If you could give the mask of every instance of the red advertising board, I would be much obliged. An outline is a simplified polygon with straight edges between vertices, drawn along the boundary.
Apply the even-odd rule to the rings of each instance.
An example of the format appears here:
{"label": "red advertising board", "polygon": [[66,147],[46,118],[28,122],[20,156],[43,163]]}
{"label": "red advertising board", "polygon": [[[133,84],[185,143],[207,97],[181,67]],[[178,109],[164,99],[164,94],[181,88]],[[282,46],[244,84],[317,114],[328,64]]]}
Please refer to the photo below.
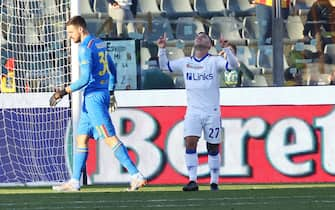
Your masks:
{"label": "red advertising board", "polygon": [[[224,130],[222,151],[222,162],[220,170],[220,183],[280,183],[335,182],[335,113],[332,105],[268,105],[266,106],[222,106],[222,126]],[[182,184],[188,181],[184,160],[183,131],[183,118],[185,110],[184,106],[175,107],[154,107],[122,108],[111,115],[119,137],[129,149],[132,157],[144,175],[148,177],[151,184]],[[91,141],[88,165],[88,173],[91,183],[114,183],[127,182],[129,178],[119,165],[112,153],[102,142]],[[209,183],[209,172],[207,161],[205,141],[201,138],[198,149],[199,156],[198,183]]]}

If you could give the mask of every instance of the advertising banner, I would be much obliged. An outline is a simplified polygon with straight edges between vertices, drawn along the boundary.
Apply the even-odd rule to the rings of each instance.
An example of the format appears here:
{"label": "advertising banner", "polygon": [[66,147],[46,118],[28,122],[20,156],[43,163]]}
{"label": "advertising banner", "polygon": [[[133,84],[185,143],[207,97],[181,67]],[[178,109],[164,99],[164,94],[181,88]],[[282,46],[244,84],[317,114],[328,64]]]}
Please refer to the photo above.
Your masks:
{"label": "advertising banner", "polygon": [[[222,149],[222,162],[220,170],[220,182],[225,183],[294,183],[335,182],[335,144],[334,140],[335,132],[335,114],[333,105],[269,105],[267,106],[222,106],[222,126],[224,130]],[[148,177],[151,184],[180,184],[188,182],[186,167],[184,162],[183,121],[185,106],[177,106],[173,107],[144,107],[122,108],[111,115],[120,138],[129,149],[131,156],[143,174]],[[90,152],[88,162],[89,183],[120,183],[128,181],[129,176],[115,158],[111,150],[102,142],[95,142],[93,139],[90,143]],[[209,183],[209,170],[207,162],[206,147],[205,141],[201,139],[198,146],[199,160],[198,174],[200,183]]]}
{"label": "advertising banner", "polygon": [[[223,136],[221,149],[222,159],[220,170],[220,183],[326,183],[335,181],[335,130],[334,126],[335,118],[334,104],[335,100],[332,96],[335,86],[316,87],[272,88],[230,88],[221,90],[221,104]],[[68,97],[64,98],[54,109],[49,107],[49,99],[52,93],[9,93],[0,95],[0,185],[30,183],[47,183],[63,181],[69,178],[71,165],[65,156],[71,156],[65,139],[71,139],[68,135],[68,124],[71,119]],[[183,121],[187,100],[184,90],[158,90],[154,91],[138,90],[117,90],[116,95],[119,107],[111,116],[118,136],[129,150],[131,157],[150,184],[185,184],[188,180],[184,157],[185,150],[183,138]],[[115,158],[112,150],[104,142],[91,140],[89,147],[89,156],[87,166],[88,184],[105,184],[128,183],[130,176]],[[198,183],[209,183],[209,170],[207,162],[206,142],[200,138],[197,151],[199,155]]]}
{"label": "advertising banner", "polygon": [[114,62],[115,66],[117,70],[117,75],[118,81],[116,85],[116,89],[126,90],[133,89],[138,89],[140,85],[139,56],[139,44],[138,40],[105,40],[107,47],[108,52]]}

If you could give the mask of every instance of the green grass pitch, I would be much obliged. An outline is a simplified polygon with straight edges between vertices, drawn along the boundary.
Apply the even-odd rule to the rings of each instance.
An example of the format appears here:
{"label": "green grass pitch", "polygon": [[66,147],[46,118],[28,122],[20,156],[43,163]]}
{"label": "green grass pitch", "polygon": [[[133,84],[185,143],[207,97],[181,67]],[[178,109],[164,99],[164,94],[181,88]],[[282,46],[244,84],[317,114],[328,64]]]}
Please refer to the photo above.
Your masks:
{"label": "green grass pitch", "polygon": [[37,210],[45,210],[49,209],[58,210],[62,210],[66,209],[73,210],[79,210],[88,209],[92,210],[109,209],[130,209],[134,210],[139,209],[157,209],[161,210],[170,209],[197,209],[214,210],[218,209],[223,210],[308,210],[320,209],[329,210],[335,209],[335,184],[306,184],[244,185],[227,184],[220,186],[220,191],[215,192],[209,191],[209,187],[204,185],[200,185],[200,191],[196,192],[181,192],[181,186],[147,186],[136,192],[124,192],[125,187],[109,185],[103,186],[91,186],[83,187],[80,192],[72,193],[61,193],[53,192],[50,187],[0,187],[0,209]]}

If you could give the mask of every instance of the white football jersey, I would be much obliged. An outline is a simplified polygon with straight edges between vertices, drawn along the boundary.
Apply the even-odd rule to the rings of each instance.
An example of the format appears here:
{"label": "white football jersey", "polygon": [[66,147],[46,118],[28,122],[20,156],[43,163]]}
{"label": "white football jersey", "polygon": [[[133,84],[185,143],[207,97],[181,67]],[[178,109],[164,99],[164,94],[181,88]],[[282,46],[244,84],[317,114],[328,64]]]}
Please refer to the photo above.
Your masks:
{"label": "white football jersey", "polygon": [[183,72],[187,97],[187,112],[203,112],[207,113],[220,112],[220,96],[219,92],[220,84],[220,73],[228,68],[228,61],[221,56],[213,56],[208,54],[200,60],[194,57],[186,57],[170,61],[169,60],[168,67],[171,72],[175,72],[179,71]]}

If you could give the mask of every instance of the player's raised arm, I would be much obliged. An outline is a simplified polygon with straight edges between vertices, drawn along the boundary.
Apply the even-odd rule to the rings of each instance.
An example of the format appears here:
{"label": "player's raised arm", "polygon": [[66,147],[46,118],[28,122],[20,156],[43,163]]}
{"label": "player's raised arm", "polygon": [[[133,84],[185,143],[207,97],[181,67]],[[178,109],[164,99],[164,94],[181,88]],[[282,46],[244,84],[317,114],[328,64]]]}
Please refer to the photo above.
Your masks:
{"label": "player's raised arm", "polygon": [[224,68],[230,69],[234,69],[238,67],[238,60],[237,58],[231,50],[229,46],[229,44],[228,39],[227,41],[221,33],[219,40],[220,45],[223,49],[221,50],[224,51],[219,53],[219,54],[223,54],[227,55],[225,57],[227,61],[227,66]]}
{"label": "player's raised arm", "polygon": [[157,41],[158,51],[159,65],[160,69],[164,70],[168,70],[168,63],[169,61],[167,56],[166,47],[166,43],[167,39],[166,37],[166,33],[164,33]]}

